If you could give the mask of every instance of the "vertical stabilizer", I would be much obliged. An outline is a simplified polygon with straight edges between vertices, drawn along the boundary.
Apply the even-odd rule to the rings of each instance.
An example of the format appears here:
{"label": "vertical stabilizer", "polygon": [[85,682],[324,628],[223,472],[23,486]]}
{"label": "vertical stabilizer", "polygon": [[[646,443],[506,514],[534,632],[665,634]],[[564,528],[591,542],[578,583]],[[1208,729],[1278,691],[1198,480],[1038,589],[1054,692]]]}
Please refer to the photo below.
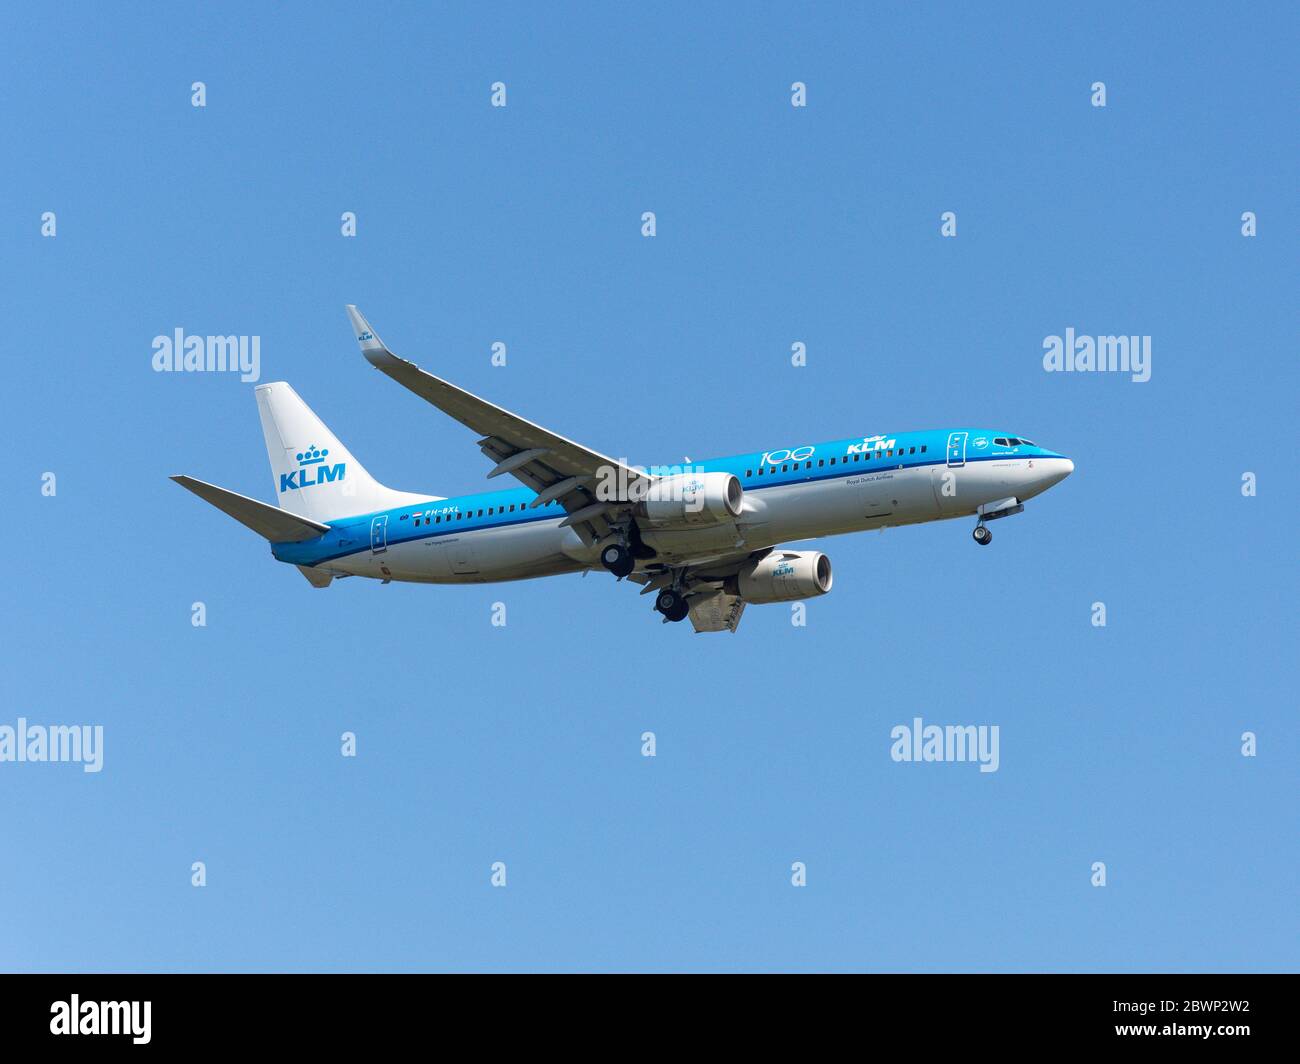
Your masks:
{"label": "vertical stabilizer", "polygon": [[274,382],[257,386],[255,393],[273,476],[275,495],[280,507],[319,522],[387,509],[426,500],[429,496],[396,491],[379,484],[286,382]]}

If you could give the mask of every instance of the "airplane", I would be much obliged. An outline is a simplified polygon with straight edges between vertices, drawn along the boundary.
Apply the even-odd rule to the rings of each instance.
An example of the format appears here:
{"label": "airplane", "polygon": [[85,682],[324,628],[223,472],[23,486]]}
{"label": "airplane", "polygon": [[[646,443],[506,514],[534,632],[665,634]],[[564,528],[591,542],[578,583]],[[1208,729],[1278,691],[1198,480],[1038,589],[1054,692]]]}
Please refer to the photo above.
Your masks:
{"label": "airplane", "polygon": [[690,619],[696,632],[736,631],[746,605],[799,601],[826,594],[832,587],[832,563],[820,550],[790,550],[781,543],[963,517],[976,517],[973,539],[985,547],[992,539],[987,523],[1023,512],[1024,503],[1071,475],[1072,460],[1009,431],[968,428],[876,434],[673,466],[632,467],[549,431],[419,368],[388,349],[354,305],[346,309],[363,355],[372,366],[478,434],[478,448],[492,464],[487,479],[510,475],[523,487],[450,497],[396,491],[379,484],[286,382],[260,384],[254,389],[279,504],[274,506],[181,474],[170,478],[268,540],[276,560],[295,565],[316,589],[347,576],[432,584],[482,584],[602,569],[639,585],[666,623]]}

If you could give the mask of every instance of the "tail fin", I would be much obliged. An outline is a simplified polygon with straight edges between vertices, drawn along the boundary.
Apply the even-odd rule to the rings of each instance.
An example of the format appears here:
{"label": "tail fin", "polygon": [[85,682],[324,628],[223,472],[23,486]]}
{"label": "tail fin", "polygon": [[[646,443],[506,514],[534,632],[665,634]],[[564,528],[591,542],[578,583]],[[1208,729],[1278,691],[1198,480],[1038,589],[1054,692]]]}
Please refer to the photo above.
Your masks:
{"label": "tail fin", "polygon": [[255,391],[279,506],[319,523],[427,500],[429,496],[396,491],[378,484],[285,381],[259,385]]}

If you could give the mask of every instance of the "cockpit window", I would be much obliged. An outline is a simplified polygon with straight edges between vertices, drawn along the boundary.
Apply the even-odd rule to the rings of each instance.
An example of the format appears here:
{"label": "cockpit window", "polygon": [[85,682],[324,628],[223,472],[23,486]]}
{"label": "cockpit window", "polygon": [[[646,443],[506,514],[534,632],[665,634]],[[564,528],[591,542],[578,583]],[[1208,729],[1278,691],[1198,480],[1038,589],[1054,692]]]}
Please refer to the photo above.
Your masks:
{"label": "cockpit window", "polygon": [[1007,438],[995,438],[994,441],[995,445],[1002,446],[1008,446],[1009,442]]}

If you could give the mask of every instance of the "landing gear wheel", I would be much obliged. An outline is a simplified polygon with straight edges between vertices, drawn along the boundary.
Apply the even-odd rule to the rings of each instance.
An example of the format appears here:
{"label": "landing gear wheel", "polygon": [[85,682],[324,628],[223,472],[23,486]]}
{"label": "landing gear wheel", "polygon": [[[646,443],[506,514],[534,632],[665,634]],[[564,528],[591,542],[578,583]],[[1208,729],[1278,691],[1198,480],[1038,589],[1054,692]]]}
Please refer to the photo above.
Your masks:
{"label": "landing gear wheel", "polygon": [[635,566],[635,561],[627,548],[617,543],[612,543],[605,546],[600,553],[600,561],[603,567],[621,579],[631,574]]}
{"label": "landing gear wheel", "polygon": [[975,542],[982,546],[990,544],[992,538],[990,530],[985,525],[977,525],[972,534]]}
{"label": "landing gear wheel", "polygon": [[685,619],[689,613],[689,605],[685,597],[673,590],[666,588],[658,593],[654,608],[670,621],[677,622]]}

